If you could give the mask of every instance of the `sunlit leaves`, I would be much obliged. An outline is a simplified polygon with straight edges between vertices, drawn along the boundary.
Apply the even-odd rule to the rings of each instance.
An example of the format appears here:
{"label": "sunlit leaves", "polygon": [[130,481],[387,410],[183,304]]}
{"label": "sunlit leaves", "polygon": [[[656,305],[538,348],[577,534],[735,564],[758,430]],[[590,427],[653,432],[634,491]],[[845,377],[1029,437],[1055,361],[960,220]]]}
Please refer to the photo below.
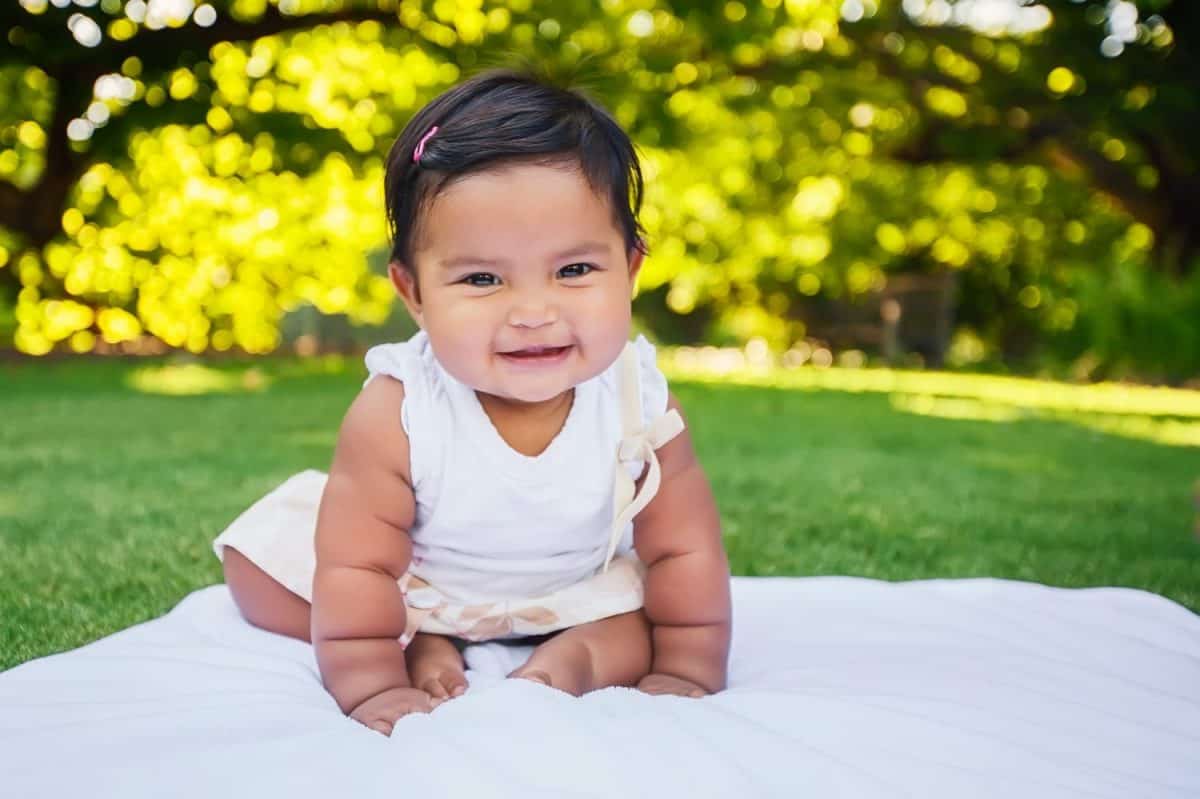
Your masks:
{"label": "sunlit leaves", "polygon": [[[39,252],[26,252],[15,236],[0,237],[0,266],[20,274],[18,345],[31,352],[153,335],[175,347],[264,351],[276,346],[281,315],[304,305],[370,322],[387,314],[391,288],[365,257],[385,244],[380,191],[382,155],[409,116],[434,94],[470,72],[519,53],[551,75],[580,75],[632,133],[644,155],[648,181],[644,217],[652,253],[642,274],[638,310],[663,336],[741,340],[758,337],[785,349],[808,335],[799,309],[805,302],[853,302],[899,273],[954,273],[971,282],[975,349],[993,347],[1001,333],[985,328],[1006,313],[1043,329],[1069,332],[1086,320],[1090,301],[1078,293],[1083,275],[1117,264],[1146,265],[1160,237],[1145,223],[1133,223],[1110,197],[1089,190],[1081,159],[1059,149],[1022,150],[1022,140],[1052,113],[1085,101],[1116,80],[1106,106],[1129,115],[1160,109],[1170,89],[1140,75],[1123,83],[1079,56],[1043,45],[1065,23],[1097,12],[1086,48],[1095,61],[1111,66],[1176,35],[1162,19],[1099,2],[1049,20],[1040,4],[1003,4],[838,0],[771,0],[678,5],[646,0],[519,0],[363,1],[383,16],[216,44],[169,64],[150,50],[127,50],[94,85],[94,96],[75,110],[73,152],[93,158],[57,218],[62,235]],[[0,67],[0,149],[0,178],[27,189],[43,174],[55,87],[45,68]],[[194,31],[280,12],[285,19],[351,7],[335,0],[243,0],[165,5],[132,0],[107,9],[100,52],[117,40],[135,46],[156,29]],[[1091,151],[1150,191],[1167,180],[1135,137],[1117,128],[1106,109],[1085,134]],[[1099,40],[1119,32],[1127,53],[1104,60]]]}
{"label": "sunlit leaves", "polygon": [[[37,297],[38,278],[25,282],[33,291],[23,297],[18,344],[30,352],[41,351],[96,322],[106,342],[135,338],[143,329],[170,345],[198,351],[236,346],[250,352],[266,352],[278,345],[277,325],[284,312],[306,302],[326,313],[345,313],[362,322],[379,323],[389,312],[391,290],[384,276],[367,274],[364,249],[384,239],[379,165],[357,174],[342,158],[331,154],[308,179],[269,171],[270,148],[196,129],[168,127],[154,134],[143,134],[132,143],[133,174],[137,175],[137,192],[123,174],[101,164],[80,181],[79,205],[63,215],[69,239],[46,248],[45,265],[70,294],[113,309],[96,320],[79,312],[80,305]],[[86,218],[99,215],[107,220],[102,228]],[[257,154],[267,155],[256,168]]]}

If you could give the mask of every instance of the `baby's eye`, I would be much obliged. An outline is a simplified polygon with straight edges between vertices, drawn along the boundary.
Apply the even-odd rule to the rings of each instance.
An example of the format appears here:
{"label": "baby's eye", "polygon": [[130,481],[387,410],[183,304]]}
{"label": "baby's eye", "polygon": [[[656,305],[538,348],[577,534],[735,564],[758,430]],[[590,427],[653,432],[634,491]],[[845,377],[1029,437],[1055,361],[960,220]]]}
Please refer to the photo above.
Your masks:
{"label": "baby's eye", "polygon": [[559,270],[559,276],[565,278],[582,277],[595,270],[592,265],[585,263],[579,263],[566,266]]}
{"label": "baby's eye", "polygon": [[489,273],[473,273],[463,278],[460,282],[475,287],[491,287],[499,284],[499,279],[496,275]]}

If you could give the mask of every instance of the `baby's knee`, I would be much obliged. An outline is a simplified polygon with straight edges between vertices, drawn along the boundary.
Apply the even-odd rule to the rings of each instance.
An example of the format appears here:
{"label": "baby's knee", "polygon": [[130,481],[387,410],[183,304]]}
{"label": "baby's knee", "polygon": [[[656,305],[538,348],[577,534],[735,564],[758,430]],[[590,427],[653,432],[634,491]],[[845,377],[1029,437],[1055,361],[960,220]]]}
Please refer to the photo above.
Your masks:
{"label": "baby's knee", "polygon": [[269,631],[309,641],[311,610],[309,603],[289,590],[269,575],[236,549],[225,547],[222,558],[225,581],[242,616],[252,624]]}
{"label": "baby's knee", "polygon": [[[587,635],[581,636],[580,641],[588,650],[593,663],[599,663],[604,670],[614,669],[621,674],[645,673],[650,669],[653,648],[652,627],[643,610],[640,609],[606,619],[592,626]],[[614,684],[622,684],[627,677]]]}
{"label": "baby's knee", "polygon": [[235,602],[240,608],[244,598],[252,597],[256,592],[260,583],[271,578],[248,558],[236,549],[227,546],[223,549],[222,558],[223,571],[226,584],[233,595]]}

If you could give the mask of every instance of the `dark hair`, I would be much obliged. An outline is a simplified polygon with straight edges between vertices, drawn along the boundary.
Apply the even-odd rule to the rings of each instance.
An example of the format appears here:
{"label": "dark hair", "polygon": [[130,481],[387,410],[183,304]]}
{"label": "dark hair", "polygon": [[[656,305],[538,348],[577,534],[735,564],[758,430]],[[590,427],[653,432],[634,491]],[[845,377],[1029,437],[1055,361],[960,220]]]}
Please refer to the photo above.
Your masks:
{"label": "dark hair", "polygon": [[[512,71],[490,71],[476,76],[437,96],[411,119],[389,151],[385,180],[385,198],[392,241],[391,258],[413,269],[412,249],[420,214],[436,196],[454,180],[510,162],[577,165],[594,191],[608,198],[627,249],[644,248],[642,231],[637,216],[642,202],[643,180],[640,165],[631,140],[607,111],[579,91],[552,86],[528,74]],[[418,164],[412,156],[419,143],[434,125],[439,130],[426,141]]]}

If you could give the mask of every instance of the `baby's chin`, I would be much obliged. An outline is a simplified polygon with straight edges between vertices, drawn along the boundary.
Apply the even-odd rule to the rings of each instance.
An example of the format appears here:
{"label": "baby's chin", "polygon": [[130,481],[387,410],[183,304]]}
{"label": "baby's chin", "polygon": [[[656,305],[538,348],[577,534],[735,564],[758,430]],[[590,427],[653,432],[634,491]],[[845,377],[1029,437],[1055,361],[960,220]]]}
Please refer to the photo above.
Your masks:
{"label": "baby's chin", "polygon": [[568,381],[555,381],[540,385],[530,385],[516,386],[510,385],[498,386],[492,391],[481,389],[486,393],[511,403],[532,405],[546,403],[560,398],[563,394],[572,390],[578,384]]}
{"label": "baby's chin", "polygon": [[558,398],[600,373],[604,369],[591,369],[589,364],[576,363],[557,368],[550,368],[540,375],[534,370],[523,374],[504,368],[490,375],[489,386],[476,386],[476,390],[513,402],[528,404],[544,403]]}

